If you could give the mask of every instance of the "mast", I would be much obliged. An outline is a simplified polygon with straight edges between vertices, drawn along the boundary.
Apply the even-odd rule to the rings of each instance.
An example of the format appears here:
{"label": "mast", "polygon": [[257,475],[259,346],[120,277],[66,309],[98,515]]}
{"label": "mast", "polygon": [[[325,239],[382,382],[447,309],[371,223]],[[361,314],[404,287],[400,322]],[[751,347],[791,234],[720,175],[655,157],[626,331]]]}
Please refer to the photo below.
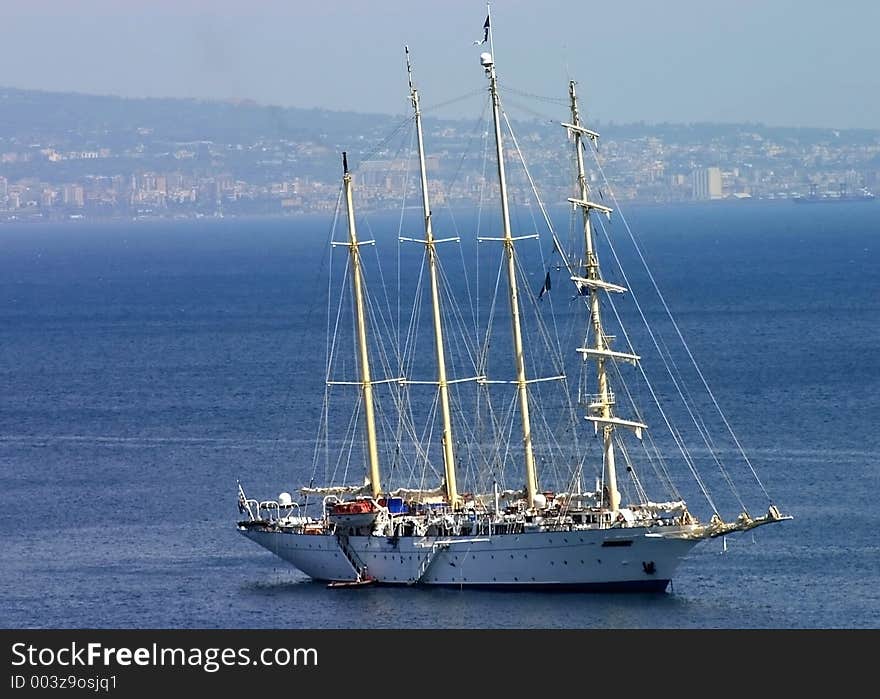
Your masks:
{"label": "mast", "polygon": [[620,503],[620,494],[618,489],[613,438],[614,430],[619,426],[630,428],[640,437],[644,424],[614,417],[612,410],[615,400],[609,388],[606,364],[609,359],[636,362],[639,356],[611,350],[609,339],[604,332],[601,317],[598,291],[622,293],[627,289],[602,280],[596,251],[590,214],[591,210],[597,210],[610,216],[611,209],[589,200],[589,189],[586,178],[582,145],[584,136],[596,141],[598,134],[581,127],[574,80],[569,82],[569,90],[572,124],[563,124],[573,136],[577,166],[578,198],[568,200],[582,208],[585,250],[584,269],[585,276],[572,278],[579,288],[586,288],[589,292],[590,321],[595,339],[594,346],[587,348],[579,348],[586,358],[596,358],[598,393],[590,403],[589,409],[594,413],[586,418],[603,428],[603,443],[604,480],[608,493],[608,504],[613,514],[618,511]]}
{"label": "mast", "polygon": [[425,246],[428,262],[431,293],[438,383],[443,429],[441,439],[444,461],[446,497],[450,506],[454,509],[458,506],[459,497],[457,491],[454,449],[453,445],[451,412],[447,379],[443,330],[441,320],[440,298],[438,278],[436,242],[433,234],[424,148],[419,95],[412,81],[412,71],[408,47],[406,47],[407,67],[412,105],[414,111],[418,148],[425,230]]}
{"label": "mast", "polygon": [[509,297],[511,313],[514,357],[516,370],[516,381],[522,428],[528,505],[530,509],[534,508],[537,491],[537,481],[531,431],[529,404],[522,337],[518,291],[515,262],[514,239],[511,233],[508,196],[506,183],[500,114],[500,104],[494,60],[490,15],[487,15],[486,27],[490,46],[490,53],[481,53],[481,63],[486,71],[489,81],[493,115],[503,228],[503,244],[506,261]]}
{"label": "mast", "polygon": [[352,179],[348,168],[347,155],[343,151],[344,188],[347,210],[349,239],[348,244],[351,262],[351,275],[355,310],[361,384],[365,409],[364,413],[371,489],[374,498],[378,498],[381,491],[373,393],[373,383],[371,377],[367,338],[367,323],[363,297],[363,280],[360,255],[355,223],[352,189]]}

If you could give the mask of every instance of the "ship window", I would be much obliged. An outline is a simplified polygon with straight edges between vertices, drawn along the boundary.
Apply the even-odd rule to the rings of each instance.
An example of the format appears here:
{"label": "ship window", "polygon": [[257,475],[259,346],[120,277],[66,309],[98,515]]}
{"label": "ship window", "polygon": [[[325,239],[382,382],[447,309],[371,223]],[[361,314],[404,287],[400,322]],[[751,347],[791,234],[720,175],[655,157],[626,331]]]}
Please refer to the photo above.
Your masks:
{"label": "ship window", "polygon": [[620,539],[618,540],[611,540],[603,541],[602,547],[627,547],[632,545],[633,541],[631,540],[626,540]]}

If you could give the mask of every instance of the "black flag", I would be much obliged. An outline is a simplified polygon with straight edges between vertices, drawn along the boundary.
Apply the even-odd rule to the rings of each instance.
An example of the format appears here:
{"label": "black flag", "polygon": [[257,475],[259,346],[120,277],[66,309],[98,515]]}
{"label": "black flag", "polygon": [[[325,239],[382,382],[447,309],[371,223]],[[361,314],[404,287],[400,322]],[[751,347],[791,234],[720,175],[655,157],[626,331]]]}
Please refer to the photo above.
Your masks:
{"label": "black flag", "polygon": [[473,45],[478,45],[485,44],[488,40],[489,31],[490,25],[490,17],[491,16],[487,15],[485,22],[483,26],[484,30],[484,36],[482,41],[475,41]]}
{"label": "black flag", "polygon": [[545,278],[543,285],[539,293],[539,299],[541,299],[545,293],[550,291],[551,287],[551,277],[549,271],[548,271]]}

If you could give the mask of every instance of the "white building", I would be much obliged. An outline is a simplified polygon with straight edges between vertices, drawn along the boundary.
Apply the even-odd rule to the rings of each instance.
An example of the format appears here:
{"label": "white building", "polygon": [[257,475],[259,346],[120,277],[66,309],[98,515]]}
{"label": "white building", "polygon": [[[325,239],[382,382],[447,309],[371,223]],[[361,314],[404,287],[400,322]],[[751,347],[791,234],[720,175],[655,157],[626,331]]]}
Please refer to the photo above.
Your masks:
{"label": "white building", "polygon": [[710,167],[694,170],[692,174],[693,198],[697,200],[721,199],[723,195],[722,178],[720,167]]}

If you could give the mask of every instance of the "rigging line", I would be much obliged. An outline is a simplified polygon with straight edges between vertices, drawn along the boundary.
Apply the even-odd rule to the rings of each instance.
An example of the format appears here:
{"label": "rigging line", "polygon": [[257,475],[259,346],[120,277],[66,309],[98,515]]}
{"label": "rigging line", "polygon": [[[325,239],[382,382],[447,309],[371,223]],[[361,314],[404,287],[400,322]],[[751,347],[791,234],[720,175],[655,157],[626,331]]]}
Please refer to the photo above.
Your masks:
{"label": "rigging line", "polygon": [[[407,165],[403,186],[403,190],[398,227],[396,253],[397,251],[397,269],[396,282],[397,286],[396,303],[396,347],[398,363],[398,377],[407,375],[404,369],[404,360],[401,351],[400,335],[401,331],[401,262],[402,236],[408,189],[410,160],[416,135],[415,118],[411,123]],[[398,427],[395,433],[398,445],[397,453],[399,454],[404,428],[403,422],[404,418],[403,406],[405,386],[399,384],[396,388],[398,393],[396,404],[398,408]]]}
{"label": "rigging line", "polygon": [[447,301],[446,306],[448,314],[457,331],[452,333],[452,338],[456,348],[456,356],[460,358],[462,354],[461,346],[464,346],[464,353],[468,358],[474,373],[477,369],[477,356],[478,350],[473,338],[469,336],[470,328],[460,311],[460,307],[456,302],[454,291],[442,265],[438,263],[437,267],[441,283],[441,287],[444,293],[443,298]]}
{"label": "rigging line", "polygon": [[377,302],[369,291],[371,286],[362,265],[361,269],[364,291],[363,295],[366,301],[368,321],[369,327],[376,329],[371,334],[374,348],[373,356],[377,355],[385,378],[394,377],[393,364],[389,361],[386,346],[388,336],[393,337],[393,332],[390,331],[386,317],[382,313]]}
{"label": "rigging line", "polygon": [[[330,299],[332,295],[333,283],[333,258],[331,245],[331,250],[328,277],[328,297],[326,343],[325,392],[324,433],[324,482],[330,482],[330,471],[331,467],[329,442],[330,436],[330,412],[331,388],[329,382],[334,354],[334,349],[340,316],[344,305],[343,303],[346,286],[344,282],[340,285],[336,324],[332,336],[330,331],[332,315]],[[347,269],[348,256],[346,256],[345,268]]]}
{"label": "rigging line", "polygon": [[[632,482],[631,477],[633,472],[630,467],[627,453],[624,451],[616,457],[622,459],[622,463],[626,465],[626,474],[630,476],[629,479],[619,472],[617,483],[618,489],[621,493],[621,500],[630,503],[637,502],[640,497],[640,493],[636,487],[636,497],[632,496]],[[619,438],[613,441],[619,448],[621,443]],[[621,462],[617,462],[617,468],[621,470]]]}
{"label": "rigging line", "polygon": [[[489,99],[484,102],[482,141],[483,146],[482,161],[482,170],[479,182],[477,207],[474,237],[476,248],[474,252],[477,263],[475,267],[475,304],[473,316],[474,326],[474,337],[479,341],[481,325],[480,321],[482,292],[480,280],[480,244],[479,239],[482,228],[482,221],[483,207],[488,180],[487,173],[489,158],[489,138],[488,115]],[[481,349],[480,358],[480,367],[476,374],[485,374],[485,351]],[[463,249],[460,247],[463,265],[466,269]],[[479,399],[476,405],[479,409]]]}
{"label": "rigging line", "polygon": [[420,108],[423,114],[427,112],[437,110],[443,107],[460,102],[484,93],[485,89],[486,88],[480,87],[458,96],[442,102],[430,104],[426,107],[422,106]]}
{"label": "rigging line", "polygon": [[497,310],[497,303],[504,265],[503,258],[499,255],[498,269],[495,282],[494,291],[489,309],[486,326],[486,330],[481,350],[479,375],[488,375],[488,370],[489,348],[490,347],[495,315]]}
{"label": "rigging line", "polygon": [[[651,383],[646,374],[641,362],[637,362],[637,366],[651,394],[663,420],[670,432],[684,459],[700,488],[714,512],[719,512],[700,476],[692,459],[677,431],[670,422]],[[614,302],[609,296],[608,301],[613,311],[619,326],[630,348],[632,344],[625,328],[621,321]],[[649,334],[653,339],[653,334],[635,298],[633,298]],[[616,257],[616,251],[611,247],[612,254]],[[632,289],[627,281],[627,286]],[[618,267],[621,264],[618,259]]]}
{"label": "rigging line", "polygon": [[626,463],[627,471],[631,474],[636,485],[636,489],[642,499],[642,503],[647,502],[648,496],[644,488],[636,470],[634,461],[630,455],[625,441],[621,436],[619,432],[615,430],[614,439]]}
{"label": "rigging line", "polygon": [[[406,207],[406,197],[408,189],[408,180],[409,166],[408,164],[404,181],[402,201],[398,225],[397,244],[397,293],[396,302],[397,310],[396,321],[397,325],[396,329],[397,347],[400,348],[401,316],[401,256],[403,224]],[[410,135],[409,154],[411,155],[416,132],[415,128],[410,128]],[[403,375],[402,365],[400,375]],[[413,120],[413,127],[415,126],[415,121]]]}
{"label": "rigging line", "polygon": [[[531,115],[538,118],[543,122],[541,126],[545,126],[549,124],[559,124],[558,120],[554,119],[548,115],[533,109],[516,100],[505,95],[505,105],[510,105]],[[507,93],[509,90],[505,90]]]}
{"label": "rigging line", "polygon": [[[668,472],[665,461],[655,443],[650,430],[644,432],[655,451],[657,458],[653,457],[644,440],[640,440],[648,461],[651,465],[659,481],[666,486],[667,490],[672,493],[674,497],[681,499]],[[636,419],[644,423],[648,422],[631,392],[629,386],[625,380],[618,364],[612,362],[612,368],[615,374],[615,383],[622,386],[626,394]]]}
{"label": "rigging line", "polygon": [[[539,406],[543,405],[543,401],[539,401],[536,406],[537,408],[536,412],[539,419],[546,431],[543,442],[553,465],[553,472],[556,483],[562,483],[563,479],[560,476],[560,468],[556,464],[560,462],[564,463],[568,463],[570,454],[566,453],[564,448],[557,436],[558,429],[554,430],[547,421],[547,412]],[[558,453],[558,458],[554,458],[554,452]],[[542,468],[542,473],[545,469],[546,468]]]}
{"label": "rigging line", "polygon": [[[461,306],[457,301],[455,290],[446,272],[446,268],[441,257],[437,254],[436,261],[436,267],[440,281],[441,297],[445,303],[446,312],[444,316],[448,322],[454,323],[458,331],[453,334],[452,338],[456,344],[462,343],[475,371],[476,369],[476,358],[478,351],[478,340],[471,333],[471,328],[469,323],[465,318],[462,312]],[[473,310],[469,305],[468,310]],[[459,347],[459,356],[461,356]]]}
{"label": "rigging line", "polygon": [[[410,115],[402,121],[398,123],[396,127],[382,140],[371,150],[366,152],[360,162],[367,162],[371,160],[394,138],[411,122],[414,121],[414,115]],[[353,174],[357,173],[360,168],[356,167],[350,169]]]}
{"label": "rigging line", "polygon": [[[681,500],[682,498],[680,493],[674,482],[669,475],[667,463],[653,437],[650,431],[646,433],[648,438],[647,441],[650,445],[650,450],[643,439],[642,445],[648,460],[651,464],[659,481],[667,488],[667,492],[672,496],[672,499]],[[653,450],[653,457],[650,451]]]}
{"label": "rigging line", "polygon": [[[315,272],[315,281],[312,286],[316,286],[327,265],[332,246],[328,243],[333,239],[338,221],[343,195],[343,189],[341,185],[338,191],[336,204],[333,217],[326,237],[327,243],[318,266]],[[289,410],[292,402],[293,388],[293,382],[288,382],[282,404],[282,413],[286,414]],[[303,328],[311,328],[311,319],[318,304],[313,304],[309,306]],[[277,453],[281,437],[278,435],[270,450],[270,457],[274,458]],[[288,375],[293,364],[293,356],[288,354],[283,374]],[[295,461],[305,447],[303,444],[293,450],[290,460]]]}
{"label": "rigging line", "polygon": [[376,250],[376,262],[381,284],[383,288],[387,311],[386,315],[379,302],[369,290],[374,286],[368,282],[367,276],[364,266],[361,269],[370,318],[370,325],[376,329],[374,336],[375,343],[387,378],[395,376],[395,366],[400,366],[399,348],[395,345],[390,349],[395,360],[394,364],[388,359],[389,351],[387,347],[388,342],[387,338],[395,338],[394,326],[389,326],[388,318],[392,316],[390,305],[387,295],[387,290],[379,261],[378,250]]}
{"label": "rigging line", "polygon": [[[411,408],[411,402],[407,402],[406,405],[399,406],[399,414],[405,413],[405,419],[398,422],[405,427],[406,436],[414,453],[413,458],[409,458],[409,449],[403,449],[403,439],[395,440],[395,448],[402,461],[397,468],[402,469],[404,464],[409,464],[409,482],[413,484],[415,476],[416,462],[429,458],[421,445],[425,438],[423,431],[421,438],[416,430]],[[391,428],[390,421],[383,413],[383,423]],[[388,476],[390,481],[396,471],[391,471]],[[436,475],[437,471],[432,467]]]}
{"label": "rigging line", "polygon": [[[565,406],[567,410],[568,428],[565,430],[571,431],[572,447],[576,454],[580,448],[580,444],[579,431],[576,427],[579,423],[574,401],[572,399],[571,381],[563,365],[563,372],[566,378],[562,379],[563,391],[563,395],[565,399]],[[562,422],[564,417],[560,416],[559,421]]]}
{"label": "rigging line", "polygon": [[[699,474],[694,461],[680,433],[672,424],[669,420],[654,390],[652,385],[645,372],[641,362],[638,362],[638,368],[643,378],[665,423],[695,478],[702,489],[703,485],[702,477]],[[607,303],[611,308],[614,314],[620,329],[623,333],[629,349],[634,353],[633,345],[618,312],[613,300],[608,295]],[[646,328],[656,347],[657,343],[652,330],[648,324],[634,295],[633,300],[636,306],[639,311]],[[665,359],[658,349],[658,352],[673,381],[673,385],[675,385],[675,379],[665,362]],[[617,259],[616,251],[609,239],[608,243],[613,256]],[[600,226],[608,239],[607,231],[604,226],[600,220]],[[710,505],[717,511],[713,502],[710,499]],[[704,492],[708,500],[708,489],[706,488]],[[628,391],[626,383],[622,382],[623,387]],[[628,280],[626,280],[627,286],[630,286]],[[631,402],[633,402],[631,395],[630,397]],[[681,396],[680,389],[678,394]],[[620,263],[618,259],[618,267]]]}
{"label": "rigging line", "polygon": [[[457,449],[457,460],[456,467],[463,476],[463,482],[476,484],[479,478],[479,465],[484,460],[480,458],[482,453],[480,448],[478,431],[481,429],[478,422],[459,417],[456,421]],[[451,401],[454,407],[455,414],[461,416],[466,414],[465,401],[462,396],[463,391],[457,390],[451,394]],[[462,456],[466,457],[462,464]]]}
{"label": "rigging line", "polygon": [[[453,412],[457,416],[454,423],[456,450],[456,468],[462,477],[462,483],[467,482],[474,483],[478,477],[479,465],[485,462],[484,451],[480,436],[483,430],[482,419],[482,412],[479,406],[481,388],[468,387],[466,391],[457,386],[450,394],[450,401],[453,406]],[[476,411],[471,404],[471,397],[476,397]],[[476,419],[470,419],[471,414],[476,414]]]}
{"label": "rigging line", "polygon": [[[329,419],[329,386],[325,386],[324,394],[321,411],[321,417],[319,421],[314,443],[312,458],[312,477],[311,482],[313,482],[317,475],[320,458],[320,453],[324,452],[324,481],[327,481],[329,473],[329,455],[328,450],[329,438],[327,434]],[[321,448],[323,443],[324,449]]]}
{"label": "rigging line", "polygon": [[[542,388],[544,382],[536,384],[532,387],[538,394],[540,410],[546,415],[547,411],[542,407],[554,401],[554,414],[557,408],[563,408],[562,414],[558,414],[553,427],[548,424],[547,428],[553,443],[562,449],[559,435],[570,434],[570,446],[575,453],[579,447],[578,430],[580,422],[577,418],[571,398],[571,389],[569,380],[567,376],[559,380],[559,388],[549,384]],[[561,394],[562,400],[558,399]]]}
{"label": "rigging line", "polygon": [[497,421],[494,427],[493,440],[489,446],[489,452],[492,456],[492,462],[495,466],[495,470],[504,483],[506,480],[506,471],[511,449],[510,442],[514,426],[515,392],[509,403],[506,411],[500,412],[494,409],[492,405],[492,418]]}
{"label": "rigging line", "polygon": [[672,369],[675,373],[685,395],[685,399],[694,407],[695,418],[699,423],[696,427],[703,437],[710,454],[721,472],[732,492],[740,503],[743,509],[747,510],[742,498],[732,479],[720,461],[720,449],[716,444],[701,414],[697,409],[697,404],[693,398],[672,354],[666,344],[662,335],[658,332],[659,340],[663,350],[668,356]]}
{"label": "rigging line", "polygon": [[[348,479],[348,473],[355,442],[356,425],[360,417],[362,404],[362,397],[358,397],[347,428],[342,441],[343,445],[348,444],[348,449],[347,454],[344,448],[340,450],[329,482],[335,483],[345,484]],[[337,476],[340,466],[345,458],[342,479],[337,481]]]}
{"label": "rigging line", "polygon": [[[729,487],[743,509],[748,510],[735,484],[719,458],[718,450],[706,425],[696,408],[696,404],[691,395],[674,359],[663,338],[662,334],[658,330],[655,347],[678,391],[683,404],[688,412],[709,453]],[[608,240],[609,246],[613,248],[609,234],[605,228],[604,222],[600,222],[603,227],[603,232]],[[630,400],[634,409],[638,412],[635,401],[630,394]],[[630,344],[630,351],[634,353],[634,350]],[[630,290],[635,301],[634,291]],[[628,285],[628,281],[624,282]]]}
{"label": "rigging line", "polygon": [[[541,315],[538,311],[538,303],[533,294],[528,294],[529,303],[535,313],[537,324],[537,333],[555,365],[554,369],[555,373],[565,376],[565,361],[559,346],[554,346],[552,337]],[[556,436],[554,431],[546,421],[546,414],[542,407],[546,394],[542,389],[539,383],[531,388],[530,393],[536,389],[540,401],[530,400],[530,404],[539,413],[548,433],[545,437],[546,447],[552,451],[554,444],[561,454],[563,450]],[[575,415],[567,380],[562,378],[562,391],[566,401],[565,405],[568,409],[568,419],[576,423]],[[524,286],[528,285],[528,280],[522,267],[518,256],[514,254],[514,259],[517,273]],[[540,374],[534,352],[529,356],[531,372],[536,376]],[[577,429],[572,433],[577,446]],[[553,327],[557,334],[557,343],[559,342],[558,335],[558,328]],[[552,391],[555,387],[548,387],[546,391]],[[560,417],[560,423],[566,418]]]}
{"label": "rigging line", "polygon": [[[425,485],[427,481],[428,472],[429,468],[435,482],[443,480],[435,468],[431,464],[431,460],[427,451],[419,446],[417,446],[417,450],[418,462],[423,466],[417,482],[415,478],[417,464],[413,462],[413,465],[410,476],[410,483],[416,486],[420,490],[425,490]],[[434,422],[433,420],[427,424],[431,427],[426,436],[426,444],[430,443],[434,438]]]}
{"label": "rigging line", "polygon": [[[409,464],[411,478],[415,468],[415,460],[418,456],[416,445],[417,436],[411,396],[408,386],[402,386],[400,393],[401,402],[398,406],[398,412],[399,416],[398,423],[401,431],[396,436],[397,440],[395,447],[397,452],[400,457],[399,466],[402,470],[404,464]],[[405,449],[404,437],[415,452],[415,458],[410,458],[409,449]]]}
{"label": "rigging line", "polygon": [[[404,372],[403,376],[410,376],[414,371],[414,364],[416,356],[416,346],[419,336],[418,330],[420,323],[424,294],[424,278],[427,256],[425,253],[421,258],[418,277],[415,288],[413,302],[406,334],[405,345],[402,352]],[[414,419],[412,415],[412,402],[409,400],[409,417],[414,429]],[[411,395],[408,390],[406,395]]]}
{"label": "rigging line", "polygon": [[[414,478],[416,463],[424,458],[427,459],[427,455],[420,443],[420,439],[424,440],[424,435],[420,438],[415,428],[414,420],[408,420],[404,422],[407,429],[407,436],[411,443],[411,447],[415,453],[412,460],[407,457],[408,451],[402,449],[403,445],[402,440],[394,442],[398,454],[403,461],[402,462],[410,465],[410,481]],[[383,423],[390,428],[391,426],[390,421],[383,413]],[[389,482],[392,478],[394,472],[389,472]],[[407,413],[406,418],[412,418],[411,413]],[[401,464],[398,468],[402,468]],[[436,475],[436,469],[434,471]]]}
{"label": "rigging line", "polygon": [[[327,276],[328,280],[327,295],[328,304],[326,316],[325,369],[329,373],[330,351],[329,347],[331,311],[330,300],[332,293],[332,262],[333,258],[332,251],[332,243],[338,223],[344,190],[344,185],[340,185],[333,217],[326,237],[324,253],[322,253],[321,270],[328,268]],[[318,430],[313,455],[313,479],[317,473],[317,461],[318,445],[320,444],[321,424],[319,420]],[[329,388],[325,379],[324,415],[329,408]],[[325,470],[329,467],[325,464]]]}
{"label": "rigging line", "polygon": [[[459,461],[461,457],[461,451],[462,445],[468,456],[466,477],[470,475],[475,483],[480,474],[472,471],[478,471],[478,465],[485,459],[478,458],[483,454],[483,450],[478,432],[482,427],[475,422],[467,419],[459,418],[456,422],[456,434],[460,437],[457,441],[459,445]],[[464,391],[458,387],[451,395],[451,400],[455,408],[455,413],[460,416],[465,414],[464,404],[461,395]],[[475,393],[479,397],[480,387]]]}
{"label": "rigging line", "polygon": [[333,280],[333,257],[332,253],[333,247],[332,242],[335,237],[335,233],[340,210],[344,187],[343,185],[339,191],[335,213],[325,251],[328,257],[327,298],[328,302],[326,324],[326,335],[327,341],[325,345],[325,379],[329,379],[330,364],[332,355],[332,350],[330,342],[331,335],[330,330],[332,316],[331,311],[330,299],[332,298]]}
{"label": "rigging line", "polygon": [[[557,237],[551,221],[534,181],[528,168],[512,127],[505,111],[501,110],[515,149],[519,157],[526,175],[538,204],[546,225],[553,238],[555,245]],[[552,299],[548,297],[551,308],[551,317],[553,321],[554,333],[556,337],[557,345],[561,347],[559,344],[559,332],[556,321],[556,317],[552,305]],[[546,262],[543,249],[539,244],[539,250],[542,264],[542,268],[546,271]]]}
{"label": "rigging line", "polygon": [[[471,291],[471,284],[468,273],[468,266],[465,260],[463,247],[459,241],[458,246],[467,295],[474,326],[474,337],[478,336],[477,306]],[[477,129],[481,127],[483,133],[487,132],[489,109],[489,102],[484,100],[482,113],[476,122],[468,140],[468,147],[474,140]],[[452,206],[445,205],[443,208],[449,215],[454,233],[460,240],[464,238],[459,227]],[[446,189],[451,192],[462,170],[466,153],[471,149],[466,148],[450,183]],[[485,180],[485,169],[486,139],[482,138],[484,145],[484,157],[483,176]],[[483,88],[479,88],[481,93]]]}
{"label": "rigging line", "polygon": [[403,376],[412,376],[419,333],[418,332],[424,299],[424,280],[427,257],[426,253],[421,259],[418,276],[413,294],[413,301],[402,354],[404,358],[404,370]]}
{"label": "rigging line", "polygon": [[[472,337],[469,333],[473,330],[468,319],[463,316],[459,309],[455,309],[456,312],[451,314],[454,322],[454,331],[452,335],[454,353],[451,357],[453,366],[466,367],[471,376],[479,376],[479,339]],[[450,281],[444,278],[444,290],[451,306],[455,298],[447,295],[452,294]]]}
{"label": "rigging line", "polygon": [[[533,293],[524,294],[528,299],[528,303],[536,316],[537,332],[543,342],[545,349],[549,352],[554,363],[554,370],[560,374],[564,374],[565,363],[559,343],[558,330],[554,324],[554,331],[556,335],[556,344],[554,345],[553,340],[546,323],[539,312],[539,305]],[[514,258],[515,268],[523,288],[530,288],[530,282],[520,263],[519,257],[514,251]],[[532,361],[532,371],[537,373],[537,367],[534,363],[534,357],[530,357]]]}
{"label": "rigging line", "polygon": [[615,195],[596,155],[594,154],[598,169],[604,180],[611,196],[640,259],[665,310],[675,330],[706,390],[733,440],[759,486],[767,499],[772,503],[772,499],[745,452],[710,388],[679,328],[661,292],[653,275],[650,270],[627,220],[621,211]]}
{"label": "rigging line", "polygon": [[[464,255],[464,250],[460,241],[457,246],[459,251],[459,256],[462,266],[462,275],[464,279],[464,285],[467,295],[468,305],[468,309],[470,313],[473,328],[470,327],[470,323],[466,323],[468,334],[473,330],[472,338],[479,337],[478,329],[479,325],[478,320],[478,295],[476,298],[472,289],[472,283],[469,277],[468,268]],[[454,231],[461,237],[453,215],[451,215]],[[478,286],[478,275],[474,282]],[[475,349],[477,345],[475,341],[474,345]]]}
{"label": "rigging line", "polygon": [[[342,312],[345,306],[344,301],[347,285],[344,283],[340,285],[336,317],[332,335],[330,331],[332,314],[331,313],[330,296],[332,292],[332,271],[328,276],[328,297],[326,358],[325,377],[325,402],[323,419],[325,423],[325,481],[329,475],[330,464],[329,459],[329,436],[330,394],[331,387],[329,383],[331,375]],[[349,256],[346,256],[343,279],[348,272]],[[331,269],[333,256],[330,254],[330,263]]]}
{"label": "rigging line", "polygon": [[[480,384],[478,388],[478,402],[481,397],[486,405],[487,416],[491,432],[488,442],[481,438],[478,442],[479,453],[483,455],[483,460],[490,472],[503,477],[504,465],[501,450],[502,445],[505,441],[504,434],[504,427],[510,416],[509,412],[500,415],[493,404],[488,384]],[[513,410],[513,402],[511,402],[507,410]],[[512,431],[513,422],[511,418],[509,427]]]}
{"label": "rigging line", "polygon": [[[632,410],[637,420],[647,424],[648,421],[631,391],[629,385],[620,369],[618,362],[612,362],[611,366],[615,376],[615,383],[623,387]],[[608,302],[611,306],[619,327],[623,330],[629,351],[634,354],[635,351],[624,328],[620,317],[613,303],[609,298]],[[674,485],[666,467],[665,462],[657,449],[658,458],[660,456],[660,463],[665,479],[673,490],[677,490]],[[646,455],[656,472],[657,466],[645,446]],[[652,444],[656,447],[650,430],[646,432]],[[664,480],[659,472],[657,474],[660,481]]]}
{"label": "rigging line", "polygon": [[[703,431],[691,405],[686,398],[682,390],[681,386],[661,349],[655,334],[648,324],[634,291],[628,280],[618,257],[605,223],[600,219],[599,223],[608,245],[616,261],[620,272],[629,291],[634,304],[638,310],[653,342],[655,347],[680,398],[697,431],[730,489],[744,511],[748,509],[742,499],[729,474],[713,450],[709,440]],[[608,304],[615,305],[608,295]],[[674,362],[670,356],[670,361]]]}
{"label": "rigging line", "polygon": [[[416,446],[419,451],[422,464],[421,476],[418,482],[418,489],[425,490],[426,478],[429,467],[433,475],[435,480],[442,480],[437,469],[431,463],[427,446],[423,448],[419,445]],[[434,438],[434,431],[436,424],[436,415],[439,396],[439,391],[435,396],[430,412],[428,422],[426,426],[427,432],[424,444],[428,445],[432,443]],[[415,471],[415,464],[413,470],[413,476]]]}
{"label": "rigging line", "polygon": [[632,479],[633,485],[642,504],[646,504],[649,500],[646,492],[640,480],[637,472],[629,455],[625,442],[621,439],[619,435],[615,434],[615,440],[627,466],[627,471]]}
{"label": "rigging line", "polygon": [[[395,430],[396,450],[395,455],[399,456],[405,428],[404,421],[404,416],[405,408],[410,405],[408,392],[405,385],[399,384],[394,388],[395,394],[394,402],[397,409],[398,417],[397,429]],[[401,347],[399,335],[401,328],[399,314],[400,305],[398,300],[398,322],[397,329],[398,336],[396,345],[398,349],[398,367],[397,376],[406,376],[403,354],[400,348]],[[400,284],[398,275],[398,285]]]}
{"label": "rigging line", "polygon": [[424,283],[427,255],[423,254],[419,259],[418,275],[411,290],[412,298],[407,326],[404,336],[404,343],[402,349],[402,354],[406,370],[403,375],[410,375],[406,373],[412,368],[413,352],[412,348],[416,340],[417,333],[425,289]]}
{"label": "rigging line", "polygon": [[[405,405],[400,408],[402,413],[405,409],[406,419],[404,422],[406,429],[406,435],[411,443],[411,447],[414,452],[414,461],[406,460],[411,463],[410,472],[410,480],[414,479],[416,461],[427,458],[427,454],[421,445],[425,442],[424,429],[421,438],[418,434],[412,409],[412,402],[408,401]],[[434,419],[432,415],[436,413],[436,408],[432,408],[433,413],[429,417],[429,421]],[[438,470],[432,468],[436,475]],[[402,441],[397,446],[402,446]],[[409,395],[408,389],[405,395]]]}
{"label": "rigging line", "polygon": [[[476,138],[479,129],[482,134],[486,132],[489,119],[489,104],[485,101],[482,112],[475,122],[468,135],[466,144],[461,153],[461,157],[457,161],[456,167],[450,179],[449,177],[445,189],[451,192],[458,183],[460,178],[464,171],[464,162],[469,159],[469,154],[471,150],[471,145]],[[444,208],[452,214],[451,207],[444,206]]]}
{"label": "rigging line", "polygon": [[561,106],[568,106],[569,102],[568,98],[543,96],[528,92],[505,84],[505,92],[509,92],[525,97]]}
{"label": "rigging line", "polygon": [[[330,315],[328,312],[328,342],[327,363],[325,375],[325,381],[330,381],[332,372],[333,364],[336,357],[337,344],[342,316],[345,306],[344,301],[346,297],[346,292],[347,284],[343,282],[340,287],[336,318],[333,328],[332,336],[329,330],[329,324]],[[350,260],[347,255],[344,267],[344,275],[348,275]]]}
{"label": "rigging line", "polygon": [[[390,318],[394,317],[390,301],[388,297],[388,288],[386,284],[379,254],[379,245],[372,246],[376,261],[376,265],[381,283],[382,292],[384,296],[385,304]],[[411,162],[408,158],[404,172],[403,189],[403,203],[400,216],[398,236],[398,242],[400,236],[399,234],[402,227]],[[371,222],[369,216],[363,216],[363,220],[368,229],[372,238],[375,240],[377,236],[373,233]],[[403,148],[402,144],[394,154],[394,159],[398,159]],[[389,337],[397,337],[396,333],[388,332],[386,321],[385,326]],[[399,304],[399,294],[397,298]]]}
{"label": "rigging line", "polygon": [[483,386],[476,384],[472,395],[475,416],[474,435],[474,450],[479,458],[478,465],[474,467],[478,473],[483,470],[480,464],[486,464],[485,451],[483,444],[486,432],[486,414],[490,412],[490,407],[483,408],[483,400],[485,391]]}
{"label": "rigging line", "polygon": [[[495,443],[497,450],[496,454],[502,473],[506,470],[505,466],[511,458],[511,454],[512,450],[511,445],[516,413],[517,396],[516,391],[512,391],[507,411],[503,415],[499,425],[500,429],[499,432],[503,439],[498,439]],[[502,457],[501,453],[502,445],[504,448],[504,453]]]}
{"label": "rigging line", "polygon": [[[696,481],[701,488],[709,503],[717,513],[717,509],[709,495],[708,489],[704,484],[702,479],[679,431],[670,422],[656,394],[650,381],[647,376],[641,363],[638,363],[638,367],[641,374],[668,429],[692,473]],[[634,353],[633,345],[612,299],[608,295],[607,300],[615,316],[618,325],[623,333],[630,352]],[[620,381],[627,393],[637,415],[640,414],[634,400],[629,392],[628,386],[625,381]],[[652,331],[643,314],[642,316],[643,322],[653,338]],[[612,253],[616,256],[616,252],[608,240]],[[600,225],[602,225],[604,232],[604,227],[600,220]],[[619,369],[617,372],[620,375]]]}
{"label": "rigging line", "polygon": [[[583,248],[583,232],[582,213],[578,211],[576,206],[572,205],[570,209],[568,237],[568,243],[571,250],[577,250],[579,246]],[[572,264],[576,264],[576,272],[579,274],[585,270],[584,260],[579,255]],[[576,167],[575,157],[572,153],[570,156],[572,162],[570,164]],[[569,270],[572,275],[575,275],[574,267],[569,265]]]}

